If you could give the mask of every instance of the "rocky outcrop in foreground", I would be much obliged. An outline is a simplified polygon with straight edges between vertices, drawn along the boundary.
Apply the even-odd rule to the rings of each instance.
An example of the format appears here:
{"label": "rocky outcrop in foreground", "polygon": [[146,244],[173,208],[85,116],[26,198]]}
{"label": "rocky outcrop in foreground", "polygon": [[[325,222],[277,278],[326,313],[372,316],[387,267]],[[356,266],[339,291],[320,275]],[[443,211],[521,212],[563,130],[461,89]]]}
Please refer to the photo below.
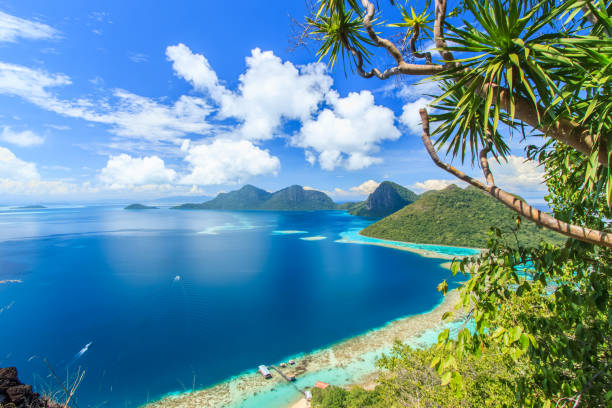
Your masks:
{"label": "rocky outcrop in foreground", "polygon": [[42,397],[37,393],[33,392],[32,386],[23,384],[19,381],[16,367],[8,367],[6,368],[0,368],[0,407],[5,408],[62,408],[62,405],[49,400],[47,397]]}

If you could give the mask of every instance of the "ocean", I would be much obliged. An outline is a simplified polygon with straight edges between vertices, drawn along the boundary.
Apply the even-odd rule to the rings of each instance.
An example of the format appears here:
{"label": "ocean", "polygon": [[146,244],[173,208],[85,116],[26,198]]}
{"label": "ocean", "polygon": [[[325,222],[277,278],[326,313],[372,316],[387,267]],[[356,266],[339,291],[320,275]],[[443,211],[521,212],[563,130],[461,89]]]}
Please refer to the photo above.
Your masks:
{"label": "ocean", "polygon": [[[242,373],[255,371],[258,365],[276,363],[296,354],[314,351],[371,330],[399,317],[427,312],[442,300],[435,286],[444,279],[449,279],[450,289],[459,285],[441,265],[444,260],[379,246],[340,242],[344,237],[359,239],[356,232],[373,222],[339,211],[293,212],[144,210],[128,211],[112,206],[76,207],[22,210],[0,209],[0,281],[17,281],[0,284],[0,367],[17,365],[21,380],[41,390],[56,390],[58,385],[45,362],[51,366],[61,382],[86,371],[76,396],[79,407],[134,407],[169,393],[207,387]],[[425,246],[429,250],[459,255],[472,254],[472,250]]]}

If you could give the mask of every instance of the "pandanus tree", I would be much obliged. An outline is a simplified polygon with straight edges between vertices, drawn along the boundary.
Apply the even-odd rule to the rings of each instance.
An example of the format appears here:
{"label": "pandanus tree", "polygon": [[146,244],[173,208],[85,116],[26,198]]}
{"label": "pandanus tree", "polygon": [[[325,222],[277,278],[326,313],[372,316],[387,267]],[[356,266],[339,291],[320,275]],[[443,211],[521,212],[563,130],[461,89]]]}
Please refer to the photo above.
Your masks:
{"label": "pandanus tree", "polygon": [[[603,406],[612,402],[612,306],[609,294],[612,289],[612,233],[611,229],[612,175],[609,162],[612,155],[612,30],[611,3],[603,0],[463,0],[451,9],[446,0],[436,0],[415,11],[415,6],[366,0],[317,0],[304,26],[304,36],[320,42],[318,55],[334,66],[340,57],[345,67],[363,78],[387,80],[409,76],[438,83],[440,91],[427,109],[421,109],[422,139],[429,156],[437,166],[505,204],[517,213],[516,229],[523,218],[569,237],[565,245],[556,246],[543,242],[537,248],[522,247],[518,241],[511,244],[500,230],[492,229],[488,249],[477,258],[453,263],[453,273],[469,274],[469,280],[460,288],[462,317],[476,326],[471,330],[463,329],[454,337],[447,330],[440,335],[436,357],[432,362],[442,381],[461,393],[463,383],[458,365],[467,353],[479,355],[491,347],[526,365],[516,386],[517,405]],[[498,187],[488,162],[491,157],[502,163],[511,152],[507,142],[512,133],[520,135],[528,157],[539,162],[545,168],[551,214],[536,209],[517,196]],[[437,156],[441,149],[452,159],[480,165],[484,181],[463,172]],[[418,49],[421,38],[432,38],[435,48],[427,50]],[[389,59],[384,69],[373,64],[383,58]],[[528,136],[537,138],[537,145],[527,145]],[[438,288],[446,292],[445,281]]]}

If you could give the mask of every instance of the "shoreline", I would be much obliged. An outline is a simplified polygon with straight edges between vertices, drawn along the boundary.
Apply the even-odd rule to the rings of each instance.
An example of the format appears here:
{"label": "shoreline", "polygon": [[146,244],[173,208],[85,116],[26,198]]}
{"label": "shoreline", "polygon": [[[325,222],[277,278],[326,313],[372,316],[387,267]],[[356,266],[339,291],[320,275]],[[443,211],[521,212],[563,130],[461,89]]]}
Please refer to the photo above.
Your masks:
{"label": "shoreline", "polygon": [[[473,256],[480,253],[485,249],[467,247],[429,244],[422,244],[388,240],[366,236],[356,231],[348,230],[341,234],[341,238],[335,242],[358,244],[372,245],[395,249],[414,253],[424,257],[448,260],[452,260],[458,258],[463,258],[469,256]],[[445,253],[436,249],[447,249],[453,253]]]}
{"label": "shoreline", "polygon": [[450,325],[441,321],[443,313],[453,310],[460,296],[456,289],[447,293],[440,303],[427,312],[397,319],[387,323],[383,326],[310,353],[294,357],[297,365],[282,370],[290,374],[298,373],[297,382],[289,384],[275,374],[272,379],[266,380],[253,370],[249,373],[244,373],[208,388],[188,392],[169,394],[154,402],[148,403],[143,407],[152,408],[170,407],[175,408],[252,407],[265,406],[271,408],[280,408],[290,406],[303,398],[293,385],[302,389],[312,386],[318,380],[341,386],[363,382],[374,375],[376,371],[375,361],[382,354],[389,351],[396,340],[409,343],[415,346],[426,346],[436,342],[438,333]]}
{"label": "shoreline", "polygon": [[[310,406],[296,387],[303,390],[312,387],[316,381],[323,381],[334,385],[343,386],[355,384],[375,384],[377,377],[376,360],[384,353],[391,350],[396,340],[410,344],[414,347],[425,347],[436,343],[439,332],[446,328],[454,328],[456,322],[442,322],[442,315],[453,310],[459,299],[459,291],[455,289],[450,291],[431,309],[422,313],[401,317],[376,328],[311,352],[288,357],[283,361],[296,360],[296,365],[283,368],[284,373],[297,376],[295,383],[286,383],[275,371],[271,379],[265,379],[253,369],[206,388],[198,390],[170,393],[153,402],[141,406],[145,408],[215,408],[219,407],[236,408],[257,408],[263,406],[270,408],[302,408]],[[421,244],[402,243],[357,235],[357,240],[342,234],[336,242],[374,245],[411,252],[424,257],[445,260],[439,266],[451,270],[451,260],[458,259],[478,253],[482,249],[431,245],[435,248],[445,248],[469,251],[470,254],[449,254],[417,247]]]}

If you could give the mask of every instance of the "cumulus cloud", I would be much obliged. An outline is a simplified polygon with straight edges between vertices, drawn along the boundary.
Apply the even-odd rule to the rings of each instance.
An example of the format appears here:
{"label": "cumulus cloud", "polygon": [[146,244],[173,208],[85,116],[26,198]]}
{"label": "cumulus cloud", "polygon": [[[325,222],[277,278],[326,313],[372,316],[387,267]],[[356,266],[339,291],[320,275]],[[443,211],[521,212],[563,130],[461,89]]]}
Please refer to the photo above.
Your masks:
{"label": "cumulus cloud", "polygon": [[421,97],[414,102],[409,102],[403,106],[403,110],[400,118],[400,122],[405,125],[410,132],[415,135],[419,135],[422,133],[421,120],[419,112],[420,108],[424,108],[431,102],[431,98]]}
{"label": "cumulus cloud", "polygon": [[0,178],[5,179],[28,181],[41,179],[35,164],[23,161],[18,158],[7,148],[0,147]]}
{"label": "cumulus cloud", "polygon": [[377,189],[380,184],[380,183],[370,179],[370,180],[367,181],[358,186],[352,187],[348,190],[354,193],[364,195],[368,195],[372,193]]}
{"label": "cumulus cloud", "polygon": [[41,144],[44,142],[44,138],[29,130],[21,131],[14,131],[9,127],[5,126],[0,134],[0,140],[17,146],[24,147],[36,146]]}
{"label": "cumulus cloud", "polygon": [[[498,163],[490,159],[490,165],[495,181],[496,185],[510,192],[527,196],[525,197],[536,196],[541,197],[542,193],[547,191],[547,187],[544,183],[544,169],[535,162],[520,156],[510,155],[507,162]],[[431,179],[415,183],[408,187],[418,192],[432,190],[439,190],[453,184],[463,188],[468,184],[458,179],[450,178],[452,179]],[[480,169],[477,167],[471,170],[479,173]],[[481,179],[483,178],[476,172],[476,177]]]}
{"label": "cumulus cloud", "polygon": [[208,61],[203,55],[193,53],[184,43],[167,48],[166,54],[173,65],[176,75],[188,81],[195,89],[206,92],[219,104],[219,118],[234,118],[242,123],[238,130],[241,137],[251,140],[264,140],[276,137],[283,120],[305,120],[315,112],[332,85],[333,80],[326,72],[325,65],[318,63],[297,67],[288,61],[284,62],[271,51],[262,51],[258,48],[253,49],[251,55],[246,58],[246,72],[240,76],[238,90],[234,93],[223,86]]}
{"label": "cumulus cloud", "polygon": [[111,189],[121,189],[136,186],[156,186],[170,184],[176,177],[176,171],[166,168],[164,161],[157,156],[153,156],[138,158],[125,154],[121,154],[116,156],[111,156],[108,161],[106,166],[100,171],[99,180]]}
{"label": "cumulus cloud", "polygon": [[321,191],[329,195],[334,198],[364,198],[376,190],[380,183],[373,180],[369,180],[357,186],[351,187],[347,189],[344,189],[337,187],[330,191],[326,190],[318,189],[308,186],[303,187],[306,190],[312,190]]}
{"label": "cumulus cloud", "polygon": [[191,146],[185,160],[190,164],[191,172],[180,180],[181,184],[196,185],[212,185],[240,183],[252,176],[271,174],[277,174],[280,168],[280,162],[278,158],[271,155],[267,150],[263,150],[246,140],[217,139],[210,143],[200,144]]}
{"label": "cumulus cloud", "polygon": [[50,26],[45,24],[20,18],[0,11],[0,42],[15,42],[20,38],[37,40],[38,39],[47,39],[59,36],[59,32]]}
{"label": "cumulus cloud", "polygon": [[166,55],[169,61],[173,62],[173,69],[176,75],[184,79],[192,85],[196,90],[209,92],[217,98],[226,91],[224,87],[220,85],[216,72],[212,68],[208,60],[202,54],[194,54],[186,45],[179,43],[178,45],[166,47]]}
{"label": "cumulus cloud", "polygon": [[496,161],[490,161],[490,167],[495,179],[495,183],[501,187],[511,192],[518,192],[535,191],[543,192],[547,190],[544,180],[544,169],[539,166],[537,162],[518,156],[512,155],[508,157],[508,162],[497,163]]}
{"label": "cumulus cloud", "polygon": [[183,95],[173,104],[163,104],[151,99],[119,89],[113,91],[114,99],[97,101],[85,99],[69,100],[60,99],[50,89],[71,84],[70,78],[62,74],[51,74],[43,71],[12,64],[0,63],[0,93],[22,98],[42,108],[64,116],[83,119],[87,121],[111,125],[111,131],[117,135],[142,138],[152,140],[166,140],[175,141],[179,137],[188,133],[207,134],[212,126],[205,121],[212,109],[203,98]]}
{"label": "cumulus cloud", "polygon": [[62,181],[53,181],[43,180],[38,171],[36,164],[19,159],[13,152],[6,148],[0,147],[0,192],[4,194],[63,194],[71,191],[75,191],[76,185]]}
{"label": "cumulus cloud", "polygon": [[306,120],[300,131],[291,139],[294,145],[311,151],[310,162],[315,151],[318,155],[317,160],[322,168],[326,170],[332,170],[340,166],[353,170],[364,168],[382,160],[373,156],[380,148],[380,143],[386,140],[397,140],[401,134],[394,124],[395,119],[394,114],[390,109],[375,104],[373,95],[368,91],[362,91],[358,93],[351,93],[345,98],[340,97],[337,93],[332,91],[328,94],[327,99],[331,108],[326,108],[314,119]]}
{"label": "cumulus cloud", "polygon": [[418,192],[421,192],[433,190],[441,190],[453,184],[463,188],[467,185],[459,179],[429,179],[422,182],[417,182],[409,186],[412,189]]}

